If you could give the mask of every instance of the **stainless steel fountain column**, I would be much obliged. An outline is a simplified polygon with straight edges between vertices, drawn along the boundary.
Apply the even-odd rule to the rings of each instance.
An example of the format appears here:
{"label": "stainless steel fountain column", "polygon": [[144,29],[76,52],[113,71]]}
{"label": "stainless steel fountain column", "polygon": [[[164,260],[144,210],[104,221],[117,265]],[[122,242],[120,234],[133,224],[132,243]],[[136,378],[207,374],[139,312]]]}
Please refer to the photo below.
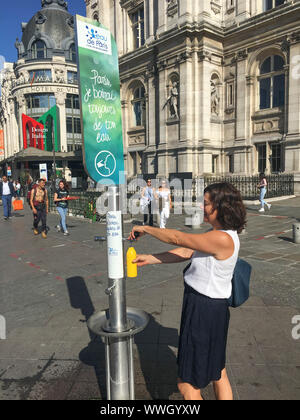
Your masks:
{"label": "stainless steel fountain column", "polygon": [[122,216],[119,203],[119,186],[110,186],[108,194],[109,206],[109,210],[107,214],[107,244],[108,266],[108,288],[105,290],[109,297],[109,309],[96,314],[91,317],[88,322],[89,328],[96,334],[105,338],[106,352],[106,374],[107,396],[107,400],[134,400],[134,377],[133,354],[133,338],[135,334],[143,330],[147,325],[149,318],[147,314],[143,311],[126,307],[126,283],[124,273],[123,236]]}
{"label": "stainless steel fountain column", "polygon": [[[109,277],[108,282],[109,304],[109,314],[108,331],[114,333],[120,333],[128,330],[126,308],[126,291],[124,274],[123,236],[122,216],[119,203],[119,186],[111,186],[109,189],[109,211],[107,215],[107,246]],[[109,362],[110,382],[110,398],[114,400],[123,400],[130,399],[129,370],[129,349],[127,337],[123,338],[107,338],[109,350],[108,354],[109,358],[107,365]],[[110,274],[116,271],[123,272],[122,278],[110,278]],[[118,259],[112,257],[115,252],[119,252]]]}

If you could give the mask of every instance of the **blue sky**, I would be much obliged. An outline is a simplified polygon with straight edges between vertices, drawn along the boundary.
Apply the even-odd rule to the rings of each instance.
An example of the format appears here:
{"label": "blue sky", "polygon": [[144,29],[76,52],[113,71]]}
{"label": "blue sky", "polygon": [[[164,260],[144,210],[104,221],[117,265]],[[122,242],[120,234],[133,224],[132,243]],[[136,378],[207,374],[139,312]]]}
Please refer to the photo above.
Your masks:
{"label": "blue sky", "polygon": [[[28,22],[36,12],[41,9],[41,0],[12,0],[8,1],[1,1],[0,16],[0,56],[4,57],[5,61],[10,62],[15,62],[17,59],[17,51],[14,45],[17,37],[21,40],[22,36],[21,25],[22,22]],[[78,14],[84,16],[86,15],[85,0],[68,0],[68,11],[73,15]],[[3,59],[0,58],[0,67]]]}

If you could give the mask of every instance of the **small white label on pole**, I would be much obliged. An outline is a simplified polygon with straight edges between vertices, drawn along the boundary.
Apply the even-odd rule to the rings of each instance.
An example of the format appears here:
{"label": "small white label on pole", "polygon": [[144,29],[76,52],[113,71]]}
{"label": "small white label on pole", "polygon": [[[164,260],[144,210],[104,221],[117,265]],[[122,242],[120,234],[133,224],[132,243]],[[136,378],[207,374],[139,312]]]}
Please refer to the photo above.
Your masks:
{"label": "small white label on pole", "polygon": [[121,211],[111,211],[107,213],[107,243],[108,265],[108,277],[111,279],[120,279],[124,277],[123,256],[122,230],[122,218]]}

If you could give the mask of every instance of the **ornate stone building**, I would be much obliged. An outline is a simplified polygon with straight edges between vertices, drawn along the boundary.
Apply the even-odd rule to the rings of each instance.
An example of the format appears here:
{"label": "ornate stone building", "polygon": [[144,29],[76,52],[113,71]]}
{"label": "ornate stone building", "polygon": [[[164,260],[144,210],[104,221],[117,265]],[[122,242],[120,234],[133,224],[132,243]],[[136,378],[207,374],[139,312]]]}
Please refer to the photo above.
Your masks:
{"label": "ornate stone building", "polygon": [[[42,150],[32,147],[24,148],[25,141],[22,128],[22,113],[36,120],[56,104],[59,110],[58,138],[56,152],[56,159],[59,166],[64,168],[64,175],[69,176],[82,177],[83,172],[81,147],[82,145],[76,59],[75,46],[74,19],[67,9],[67,3],[62,0],[41,0],[41,8],[28,23],[22,23],[22,39],[15,42],[18,54],[18,59],[11,68],[5,71],[2,86],[2,95],[0,99],[0,128],[4,135],[4,156],[0,157],[0,165],[4,171],[9,164],[12,168],[12,177],[16,177],[26,168],[35,178],[39,173],[39,163],[46,163],[50,172],[53,156],[51,149]],[[29,130],[27,126],[27,135]]]}
{"label": "ornate stone building", "polygon": [[256,174],[262,171],[269,173],[300,173],[300,22],[300,0],[222,0],[85,0],[88,17],[98,20],[111,30],[117,42],[119,50],[122,93],[124,143],[129,175],[133,176],[139,173],[169,176],[180,174],[187,177],[205,174]]}

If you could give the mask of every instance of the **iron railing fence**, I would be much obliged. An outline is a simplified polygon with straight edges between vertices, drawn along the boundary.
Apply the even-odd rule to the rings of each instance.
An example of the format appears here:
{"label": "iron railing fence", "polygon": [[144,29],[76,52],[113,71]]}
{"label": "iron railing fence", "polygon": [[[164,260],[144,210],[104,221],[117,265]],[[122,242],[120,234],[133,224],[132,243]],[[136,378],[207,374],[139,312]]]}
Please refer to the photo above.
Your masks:
{"label": "iron railing fence", "polygon": [[[182,179],[177,183],[175,188],[171,187],[171,192],[172,200],[182,200],[190,203],[196,200],[202,194],[197,190],[201,184],[204,188],[209,184],[221,182],[228,182],[234,185],[241,193],[243,200],[259,200],[259,176],[203,176],[203,182],[198,183],[200,179],[187,180],[187,183]],[[96,209],[96,201],[102,192],[94,190],[87,191],[75,190],[71,190],[70,195],[79,197],[78,199],[69,201],[69,215],[82,217],[91,219],[93,221],[97,221],[102,220]],[[294,195],[294,174],[279,174],[277,175],[270,175],[266,177],[268,184],[266,198],[286,196]],[[138,201],[139,193],[131,184],[127,190],[127,198],[129,202],[133,197]],[[50,211],[55,211],[56,206],[53,200],[54,193],[49,190],[49,205]],[[139,186],[138,190],[142,190]]]}
{"label": "iron railing fence", "polygon": [[[98,221],[99,217],[96,211],[96,203],[97,199],[102,193],[95,191],[80,191],[76,190],[70,192],[70,196],[75,196],[80,198],[73,200],[68,200],[68,214],[71,216],[75,216],[79,217],[88,218],[94,221]],[[56,205],[54,202],[54,196],[53,192],[49,191],[49,207],[50,211],[55,211]]]}
{"label": "iron railing fence", "polygon": [[[259,176],[234,176],[214,177],[208,176],[204,178],[204,185],[206,186],[213,183],[220,182],[228,182],[235,186],[241,193],[243,200],[255,200],[259,198],[259,190],[258,186],[260,182],[259,180]],[[294,195],[294,174],[279,174],[277,175],[270,175],[266,176],[267,182],[267,189],[266,198]]]}

